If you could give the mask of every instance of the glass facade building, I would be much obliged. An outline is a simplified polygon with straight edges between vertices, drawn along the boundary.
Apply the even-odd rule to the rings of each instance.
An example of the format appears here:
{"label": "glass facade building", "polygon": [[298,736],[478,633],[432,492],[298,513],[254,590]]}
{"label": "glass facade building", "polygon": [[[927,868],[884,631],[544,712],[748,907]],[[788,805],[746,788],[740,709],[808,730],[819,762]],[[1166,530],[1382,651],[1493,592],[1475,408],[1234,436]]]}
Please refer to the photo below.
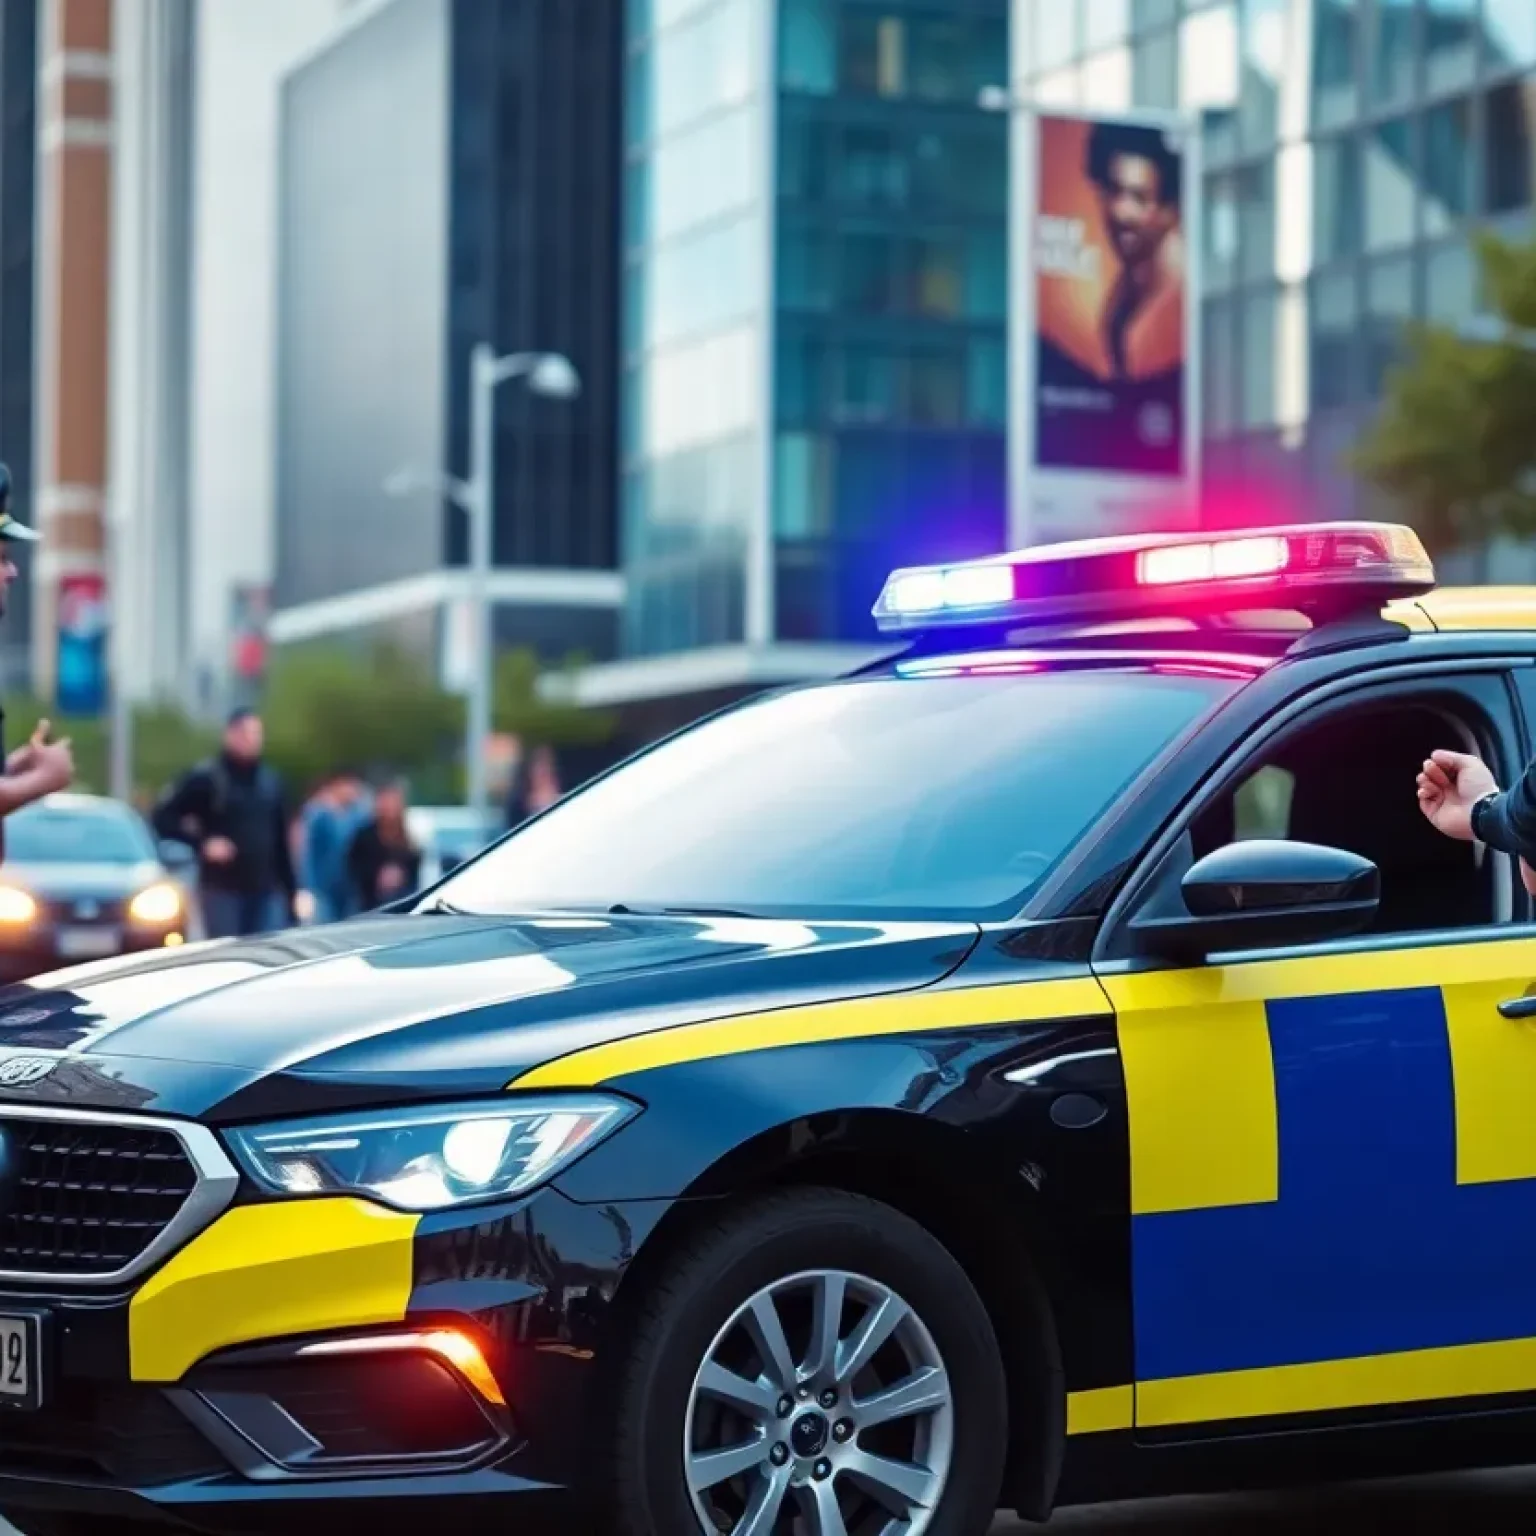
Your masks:
{"label": "glass facade building", "polygon": [[628,24],[622,553],[629,585],[623,648],[631,658],[722,646],[865,640],[873,595],[889,566],[938,552],[995,550],[1004,536],[1007,124],[978,110],[979,91],[1008,77],[1008,0],[630,0]]}
{"label": "glass facade building", "polygon": [[[276,607],[309,606],[466,563],[466,518],[430,481],[437,470],[463,478],[469,467],[471,349],[484,340],[502,352],[559,351],[574,363],[582,385],[575,399],[539,399],[519,380],[504,385],[495,402],[493,566],[528,576],[526,597],[494,600],[497,642],[534,645],[545,655],[613,655],[618,621],[614,603],[564,595],[588,575],[613,586],[617,538],[622,0],[397,0],[360,11],[283,84],[279,206]],[[386,480],[405,469],[422,482],[404,494],[385,494]]]}
{"label": "glass facade building", "polygon": [[[37,134],[38,4],[0,5],[0,457],[13,473],[16,503],[24,516],[31,503],[33,486],[33,388]],[[29,683],[31,614],[28,563],[23,560],[21,580],[12,588],[4,641],[0,648],[0,687],[13,692]]]}
{"label": "glass facade building", "polygon": [[1015,0],[1015,88],[1042,107],[1179,107],[1199,117],[1204,148],[1203,284],[1204,458],[1208,478],[1274,478],[1323,515],[1367,515],[1382,509],[1344,467],[1343,456],[1378,405],[1385,373],[1399,354],[1405,321],[1417,318],[1475,328],[1480,306],[1468,234],[1481,223],[1528,233],[1536,203],[1536,0]]}

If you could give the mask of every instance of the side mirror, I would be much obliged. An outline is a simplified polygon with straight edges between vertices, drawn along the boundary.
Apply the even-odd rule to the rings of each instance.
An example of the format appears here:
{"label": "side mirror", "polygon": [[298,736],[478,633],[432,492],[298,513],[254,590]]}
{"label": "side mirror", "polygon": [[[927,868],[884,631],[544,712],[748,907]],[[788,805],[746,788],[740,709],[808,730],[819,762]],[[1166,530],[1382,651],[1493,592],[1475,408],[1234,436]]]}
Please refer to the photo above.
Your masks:
{"label": "side mirror", "polygon": [[172,839],[165,839],[158,842],[157,851],[159,859],[168,871],[179,873],[185,872],[196,867],[198,860],[197,852],[187,843]]}
{"label": "side mirror", "polygon": [[1282,840],[1252,840],[1232,843],[1207,855],[1190,868],[1180,883],[1184,914],[1140,917],[1130,925],[1140,953],[1194,961],[1216,952],[1312,943],[1352,935],[1368,927],[1379,907],[1380,877],[1376,864],[1353,853],[1330,847]]}

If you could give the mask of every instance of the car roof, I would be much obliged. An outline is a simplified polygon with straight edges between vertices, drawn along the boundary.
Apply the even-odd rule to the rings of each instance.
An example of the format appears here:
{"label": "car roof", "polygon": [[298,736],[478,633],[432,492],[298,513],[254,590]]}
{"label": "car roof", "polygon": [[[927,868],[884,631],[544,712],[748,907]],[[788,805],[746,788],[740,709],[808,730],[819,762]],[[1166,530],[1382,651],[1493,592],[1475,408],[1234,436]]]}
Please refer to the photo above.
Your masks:
{"label": "car roof", "polygon": [[1432,631],[1447,632],[1536,630],[1536,586],[1440,587],[1420,597],[1389,605],[1384,611],[1385,615],[1418,632]]}

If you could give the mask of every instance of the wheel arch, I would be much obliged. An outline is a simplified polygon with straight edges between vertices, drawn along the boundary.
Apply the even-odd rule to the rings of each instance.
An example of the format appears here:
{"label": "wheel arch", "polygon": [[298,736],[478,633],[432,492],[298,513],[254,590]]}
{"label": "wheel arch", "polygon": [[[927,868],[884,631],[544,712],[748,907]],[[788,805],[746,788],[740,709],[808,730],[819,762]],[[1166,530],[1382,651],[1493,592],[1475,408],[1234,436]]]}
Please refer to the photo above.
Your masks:
{"label": "wheel arch", "polygon": [[1011,1433],[1004,1499],[1028,1518],[1045,1519],[1053,1502],[1065,1446],[1065,1377],[1053,1302],[1057,1244],[1041,1200],[1021,1177],[1013,1176],[965,1129],[900,1110],[861,1109],[804,1117],[781,1124],[747,1139],[700,1174],[639,1251],[615,1297],[607,1325],[617,1334],[604,1359],[621,1359],[625,1321],[694,1224],[716,1212],[721,1201],[736,1203],[792,1188],[832,1188],[882,1201],[921,1224],[948,1248],[978,1291],[999,1339],[1008,1383]]}

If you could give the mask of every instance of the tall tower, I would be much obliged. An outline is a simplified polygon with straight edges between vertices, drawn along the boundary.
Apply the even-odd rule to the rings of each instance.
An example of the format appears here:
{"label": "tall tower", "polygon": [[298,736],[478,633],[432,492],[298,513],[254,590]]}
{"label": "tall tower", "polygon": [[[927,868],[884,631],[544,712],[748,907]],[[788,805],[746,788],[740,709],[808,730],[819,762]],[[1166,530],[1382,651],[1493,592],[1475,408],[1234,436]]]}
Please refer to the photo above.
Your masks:
{"label": "tall tower", "polygon": [[105,580],[104,504],[107,469],[113,122],[113,0],[41,0],[36,345],[36,445],[34,514],[46,539],[34,555],[33,672],[39,694],[51,698],[57,677],[57,632],[61,584],[77,576]]}

